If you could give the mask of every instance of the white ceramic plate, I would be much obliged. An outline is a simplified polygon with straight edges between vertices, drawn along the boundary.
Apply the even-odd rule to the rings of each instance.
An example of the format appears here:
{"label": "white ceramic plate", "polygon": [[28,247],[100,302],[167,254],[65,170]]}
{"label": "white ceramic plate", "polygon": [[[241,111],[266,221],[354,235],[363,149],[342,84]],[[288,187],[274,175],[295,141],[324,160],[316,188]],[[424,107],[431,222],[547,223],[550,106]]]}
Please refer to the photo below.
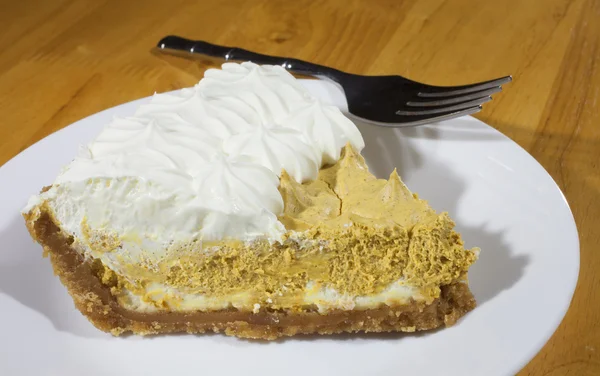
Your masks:
{"label": "white ceramic plate", "polygon": [[[30,196],[52,181],[62,166],[70,161],[79,144],[89,142],[114,115],[131,115],[146,98],[119,106],[88,117],[38,142],[0,168],[0,375],[255,375],[331,375],[505,375],[515,373],[535,355],[553,333],[567,310],[577,281],[579,262],[579,247],[576,226],[565,198],[553,180],[533,158],[516,144],[492,128],[471,117],[457,119],[436,125],[394,130],[359,124],[367,145],[364,154],[371,169],[380,177],[386,177],[395,166],[407,184],[440,211],[449,211],[468,247],[478,246],[482,249],[480,258],[469,273],[471,287],[480,305],[454,327],[427,333],[324,336],[305,336],[268,343],[261,343],[218,335],[174,335],[145,338],[134,336],[116,338],[96,330],[75,308],[66,291],[52,272],[48,260],[41,258],[41,247],[30,240],[19,212]],[[339,88],[321,81],[303,81],[311,92],[343,107],[345,100]]]}

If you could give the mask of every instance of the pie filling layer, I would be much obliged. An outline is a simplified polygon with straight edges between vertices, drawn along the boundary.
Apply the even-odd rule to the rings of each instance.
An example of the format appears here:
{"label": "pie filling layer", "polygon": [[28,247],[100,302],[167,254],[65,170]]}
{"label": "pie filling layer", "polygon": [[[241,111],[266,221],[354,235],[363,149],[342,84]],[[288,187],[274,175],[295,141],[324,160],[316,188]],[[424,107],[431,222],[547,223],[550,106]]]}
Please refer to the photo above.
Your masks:
{"label": "pie filling layer", "polygon": [[[281,242],[272,243],[265,239],[248,241],[228,240],[219,243],[195,241],[160,252],[160,258],[150,252],[136,253],[137,263],[124,249],[123,243],[140,242],[140,234],[132,233],[117,234],[111,229],[94,229],[84,226],[83,236],[75,239],[73,245],[86,259],[95,260],[100,278],[123,307],[142,312],[169,310],[179,311],[236,309],[255,312],[265,309],[306,311],[315,308],[324,313],[332,309],[372,309],[384,304],[390,306],[405,304],[411,301],[430,302],[439,297],[440,287],[460,281],[476,258],[476,250],[465,250],[458,234],[453,231],[454,224],[446,214],[437,214],[407,189],[395,172],[386,180],[378,180],[369,173],[362,157],[349,145],[343,149],[339,162],[320,170],[317,180],[302,184],[296,183],[284,171],[279,189],[284,200],[284,211],[280,219],[289,230]],[[60,210],[49,201],[38,209],[38,215],[45,211],[55,218]],[[52,196],[53,187],[44,193]]]}

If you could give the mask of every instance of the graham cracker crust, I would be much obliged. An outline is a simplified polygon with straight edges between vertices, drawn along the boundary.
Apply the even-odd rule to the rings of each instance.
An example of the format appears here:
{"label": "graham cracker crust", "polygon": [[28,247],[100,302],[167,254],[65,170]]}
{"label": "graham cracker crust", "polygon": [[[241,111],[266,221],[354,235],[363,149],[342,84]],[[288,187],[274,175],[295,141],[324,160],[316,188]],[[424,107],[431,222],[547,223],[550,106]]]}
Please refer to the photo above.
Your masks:
{"label": "graham cracker crust", "polygon": [[124,309],[110,292],[110,287],[102,283],[92,262],[84,259],[72,246],[73,238],[64,234],[48,214],[43,213],[36,219],[25,217],[30,234],[44,247],[44,255],[49,257],[55,273],[68,290],[77,308],[97,329],[117,335],[130,332],[141,335],[183,332],[192,333],[219,332],[238,337],[271,340],[284,336],[315,333],[328,334],[347,332],[379,332],[428,330],[443,326],[451,326],[461,317],[474,308],[476,304],[467,284],[459,282],[441,287],[441,296],[429,304],[414,301],[409,304],[393,307],[383,306],[376,309],[344,311],[336,310],[323,314],[316,312],[261,311],[256,313],[232,309],[212,312],[170,312],[142,313]]}

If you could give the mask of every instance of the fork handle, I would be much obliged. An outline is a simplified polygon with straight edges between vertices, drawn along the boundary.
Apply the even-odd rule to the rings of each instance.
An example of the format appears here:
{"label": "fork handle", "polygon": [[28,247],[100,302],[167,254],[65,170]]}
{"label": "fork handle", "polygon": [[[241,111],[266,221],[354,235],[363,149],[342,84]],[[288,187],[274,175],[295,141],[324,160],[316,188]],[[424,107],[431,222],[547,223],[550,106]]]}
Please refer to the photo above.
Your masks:
{"label": "fork handle", "polygon": [[179,54],[185,52],[192,54],[200,54],[218,58],[222,58],[227,61],[251,61],[259,64],[280,65],[289,71],[300,74],[315,76],[323,76],[338,81],[341,76],[345,73],[336,69],[316,64],[293,58],[272,56],[253,52],[241,48],[221,46],[198,40],[191,40],[177,36],[170,35],[160,40],[156,46],[163,52]]}

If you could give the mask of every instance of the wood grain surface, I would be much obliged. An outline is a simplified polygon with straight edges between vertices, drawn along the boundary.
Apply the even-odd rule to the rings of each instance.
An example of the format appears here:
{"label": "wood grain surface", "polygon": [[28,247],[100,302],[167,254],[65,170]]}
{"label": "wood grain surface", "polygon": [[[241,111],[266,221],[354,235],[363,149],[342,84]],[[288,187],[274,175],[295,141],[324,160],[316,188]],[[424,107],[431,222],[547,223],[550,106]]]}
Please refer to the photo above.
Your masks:
{"label": "wood grain surface", "polygon": [[0,165],[45,136],[77,120],[115,105],[158,92],[194,85],[209,64],[154,55],[149,50],[163,35],[174,34],[230,45],[237,45],[260,52],[297,57],[360,74],[401,74],[414,79],[442,85],[461,84],[511,74],[515,80],[476,116],[505,133],[532,154],[550,173],[566,195],[577,222],[581,244],[581,270],[577,289],[566,318],[546,346],[522,371],[522,375],[600,375],[600,103],[600,0],[513,0],[479,1],[475,0],[291,1],[204,1],[186,0],[160,1],[57,0],[0,0]]}

